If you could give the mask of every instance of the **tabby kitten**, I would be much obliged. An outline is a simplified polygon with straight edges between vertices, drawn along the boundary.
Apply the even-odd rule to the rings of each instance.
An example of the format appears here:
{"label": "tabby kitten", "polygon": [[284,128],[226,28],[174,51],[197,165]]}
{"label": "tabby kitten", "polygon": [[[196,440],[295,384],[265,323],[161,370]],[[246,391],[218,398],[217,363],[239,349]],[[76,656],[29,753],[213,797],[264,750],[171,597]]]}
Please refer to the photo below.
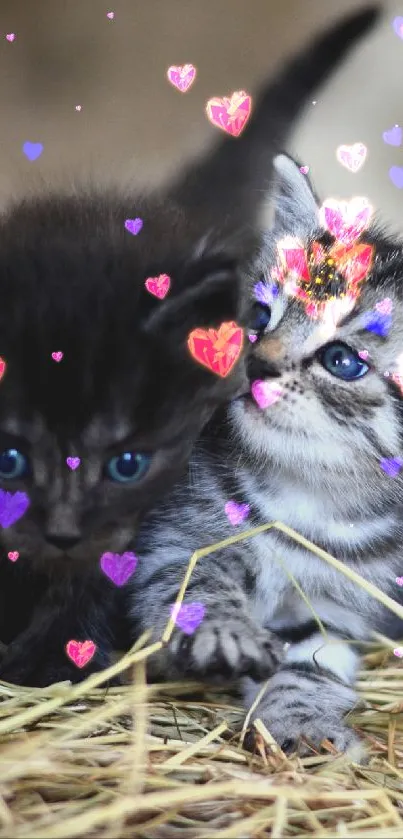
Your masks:
{"label": "tabby kitten", "polygon": [[[257,188],[270,166],[273,151],[284,138],[311,91],[377,18],[372,10],[353,15],[296,59],[266,89],[241,138],[226,137],[204,163],[191,167],[168,191],[146,198],[130,195],[49,195],[10,207],[0,220],[0,355],[7,364],[0,389],[0,641],[9,647],[0,663],[0,679],[41,686],[62,678],[75,680],[107,664],[113,643],[117,586],[100,570],[100,556],[130,551],[139,518],[184,470],[194,441],[216,408],[244,388],[244,364],[240,363],[223,379],[190,356],[187,337],[196,328],[217,328],[223,323],[244,322],[240,289],[246,272],[259,247],[265,192]],[[79,671],[64,652],[69,640],[94,642],[97,652],[85,670]],[[145,280],[163,274],[171,278],[170,294],[162,301],[146,291]]]}
{"label": "tabby kitten", "polygon": [[[259,273],[252,278],[255,298],[249,380],[268,385],[271,404],[259,408],[249,392],[237,399],[209,425],[191,460],[187,478],[149,519],[140,536],[140,565],[133,580],[133,618],[136,629],[151,629],[158,637],[167,621],[191,553],[249,527],[280,520],[351,567],[393,597],[398,596],[395,576],[402,573],[403,503],[403,476],[402,401],[398,371],[403,359],[403,246],[374,228],[358,240],[373,246],[375,255],[358,294],[333,324],[314,316],[286,285],[294,276],[290,270],[280,280],[275,242],[295,236],[309,251],[317,240],[327,249],[334,240],[320,228],[316,199],[297,165],[282,154],[274,160],[279,180],[276,214],[261,260]],[[183,603],[202,603],[206,609],[204,619],[192,634],[177,627],[164,653],[151,662],[155,677],[244,677],[244,701],[249,707],[261,686],[258,681],[274,671],[265,694],[255,711],[284,749],[293,749],[298,741],[307,741],[317,747],[326,736],[342,751],[356,738],[344,719],[356,702],[354,683],[359,661],[358,648],[347,642],[368,640],[373,629],[403,638],[403,626],[361,588],[282,532],[271,530],[202,558],[195,568]],[[334,269],[321,262],[311,284],[327,270],[329,275],[323,289],[337,294],[339,277],[330,276]],[[284,659],[277,668],[280,641],[290,643]],[[287,573],[291,573],[311,604],[310,609]],[[323,637],[316,618],[320,619],[327,634]]]}

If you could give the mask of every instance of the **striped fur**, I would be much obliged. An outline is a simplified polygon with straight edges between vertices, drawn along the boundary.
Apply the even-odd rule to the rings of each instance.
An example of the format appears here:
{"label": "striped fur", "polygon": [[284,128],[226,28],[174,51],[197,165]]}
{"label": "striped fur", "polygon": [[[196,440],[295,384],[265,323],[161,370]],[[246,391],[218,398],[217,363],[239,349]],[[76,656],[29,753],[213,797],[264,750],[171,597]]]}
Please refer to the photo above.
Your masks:
{"label": "striped fur", "polygon": [[[403,345],[403,312],[401,283],[403,248],[374,230],[365,238],[376,244],[376,260],[354,312],[333,334],[357,350],[369,349],[373,369],[360,380],[346,382],[332,376],[321,365],[314,353],[325,341],[316,321],[308,318],[302,305],[283,298],[263,337],[252,346],[251,379],[276,377],[285,396],[262,412],[247,395],[236,401],[211,424],[195,451],[186,480],[146,522],[140,544],[141,561],[133,586],[133,620],[137,629],[151,629],[157,638],[165,624],[193,550],[221,540],[235,532],[225,516],[225,503],[230,499],[251,505],[249,519],[237,530],[279,519],[359,572],[363,577],[398,600],[399,590],[394,579],[402,573],[403,477],[390,478],[381,468],[380,459],[403,457],[400,390],[383,374],[393,372]],[[304,739],[317,747],[325,737],[332,738],[337,748],[344,749],[356,738],[344,719],[356,702],[354,685],[359,659],[359,646],[376,630],[403,637],[403,625],[390,619],[390,614],[359,586],[281,532],[270,531],[203,558],[193,572],[184,602],[201,602],[207,607],[204,621],[190,637],[176,628],[171,644],[152,662],[155,676],[245,677],[245,702],[249,706],[260,687],[259,680],[273,674],[256,712],[280,743],[289,749]],[[308,239],[316,231],[316,204],[296,166],[281,156],[276,163],[279,174],[278,207],[260,267],[263,275],[268,277],[275,238],[285,232]],[[362,330],[359,316],[387,296],[393,300],[393,324],[387,339]],[[298,583],[310,605],[301,596],[292,579]],[[279,641],[290,644],[285,655]]]}

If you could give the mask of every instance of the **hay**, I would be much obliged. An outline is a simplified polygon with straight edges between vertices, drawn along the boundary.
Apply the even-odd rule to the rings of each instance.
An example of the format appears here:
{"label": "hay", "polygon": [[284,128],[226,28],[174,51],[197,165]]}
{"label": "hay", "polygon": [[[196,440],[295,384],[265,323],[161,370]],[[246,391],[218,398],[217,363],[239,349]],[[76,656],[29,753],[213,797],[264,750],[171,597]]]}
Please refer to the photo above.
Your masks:
{"label": "hay", "polygon": [[[363,738],[369,761],[359,764],[359,754],[337,755],[329,742],[326,753],[303,758],[285,756],[261,721],[256,721],[257,747],[253,755],[241,748],[243,713],[238,701],[212,688],[195,698],[196,684],[146,685],[145,661],[163,642],[149,643],[145,635],[126,656],[107,670],[73,686],[64,682],[45,689],[20,688],[0,682],[0,839],[69,839],[75,837],[166,839],[244,839],[248,837],[338,837],[386,837],[403,837],[403,668],[393,654],[390,640],[379,637],[369,646],[358,681],[358,689],[367,706],[352,713],[350,721]],[[403,609],[352,571],[284,526],[276,522],[263,528],[278,527],[355,581],[402,618]],[[214,545],[193,555],[177,603],[181,602],[194,564],[199,558],[217,549]],[[105,689],[101,684],[118,673],[127,674],[131,684]],[[226,545],[262,531],[261,527],[224,541]],[[174,624],[170,620],[163,637],[168,640]]]}

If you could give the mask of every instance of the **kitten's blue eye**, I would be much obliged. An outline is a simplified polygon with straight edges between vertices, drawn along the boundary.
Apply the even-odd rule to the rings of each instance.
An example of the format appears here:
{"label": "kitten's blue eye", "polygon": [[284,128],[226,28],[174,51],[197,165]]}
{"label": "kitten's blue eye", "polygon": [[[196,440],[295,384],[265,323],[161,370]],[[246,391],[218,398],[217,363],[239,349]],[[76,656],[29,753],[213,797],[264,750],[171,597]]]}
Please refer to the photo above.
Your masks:
{"label": "kitten's blue eye", "polygon": [[365,375],[370,370],[369,365],[362,360],[357,353],[345,344],[340,342],[334,342],[327,345],[320,353],[320,360],[323,366],[328,372],[337,377],[344,380],[349,381],[357,379]]}
{"label": "kitten's blue eye", "polygon": [[15,449],[10,448],[0,453],[0,479],[7,480],[11,480],[25,475],[28,471],[28,460],[22,453]]}
{"label": "kitten's blue eye", "polygon": [[263,332],[266,328],[270,321],[271,317],[271,312],[270,307],[259,303],[254,305],[252,318],[251,329],[259,333]]}
{"label": "kitten's blue eye", "polygon": [[106,472],[109,478],[117,482],[127,483],[130,482],[136,482],[143,478],[148,471],[151,463],[151,455],[144,453],[130,452],[126,452],[122,454],[114,457],[106,464]]}

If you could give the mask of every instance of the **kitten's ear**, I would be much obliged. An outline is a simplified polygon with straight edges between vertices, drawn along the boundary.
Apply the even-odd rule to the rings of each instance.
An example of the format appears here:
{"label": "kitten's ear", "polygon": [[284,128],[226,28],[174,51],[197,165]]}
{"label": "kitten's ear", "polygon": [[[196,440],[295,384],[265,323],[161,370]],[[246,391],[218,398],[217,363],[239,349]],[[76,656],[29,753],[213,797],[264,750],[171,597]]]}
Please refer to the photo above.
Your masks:
{"label": "kitten's ear", "polygon": [[284,67],[281,73],[268,83],[252,107],[252,113],[241,135],[237,138],[227,135],[201,164],[192,164],[172,187],[171,196],[188,216],[198,220],[200,231],[210,230],[217,237],[234,236],[241,239],[246,229],[264,226],[263,207],[273,184],[273,158],[285,146],[290,132],[313,93],[327,78],[360,38],[373,26],[378,17],[378,10],[373,7],[355,13],[318,37]]}
{"label": "kitten's ear", "polygon": [[275,239],[285,234],[306,238],[316,231],[319,225],[318,216],[319,202],[307,175],[302,172],[299,164],[290,157],[284,154],[280,154],[275,157],[273,165],[274,169],[274,186],[268,214],[268,229]]}

